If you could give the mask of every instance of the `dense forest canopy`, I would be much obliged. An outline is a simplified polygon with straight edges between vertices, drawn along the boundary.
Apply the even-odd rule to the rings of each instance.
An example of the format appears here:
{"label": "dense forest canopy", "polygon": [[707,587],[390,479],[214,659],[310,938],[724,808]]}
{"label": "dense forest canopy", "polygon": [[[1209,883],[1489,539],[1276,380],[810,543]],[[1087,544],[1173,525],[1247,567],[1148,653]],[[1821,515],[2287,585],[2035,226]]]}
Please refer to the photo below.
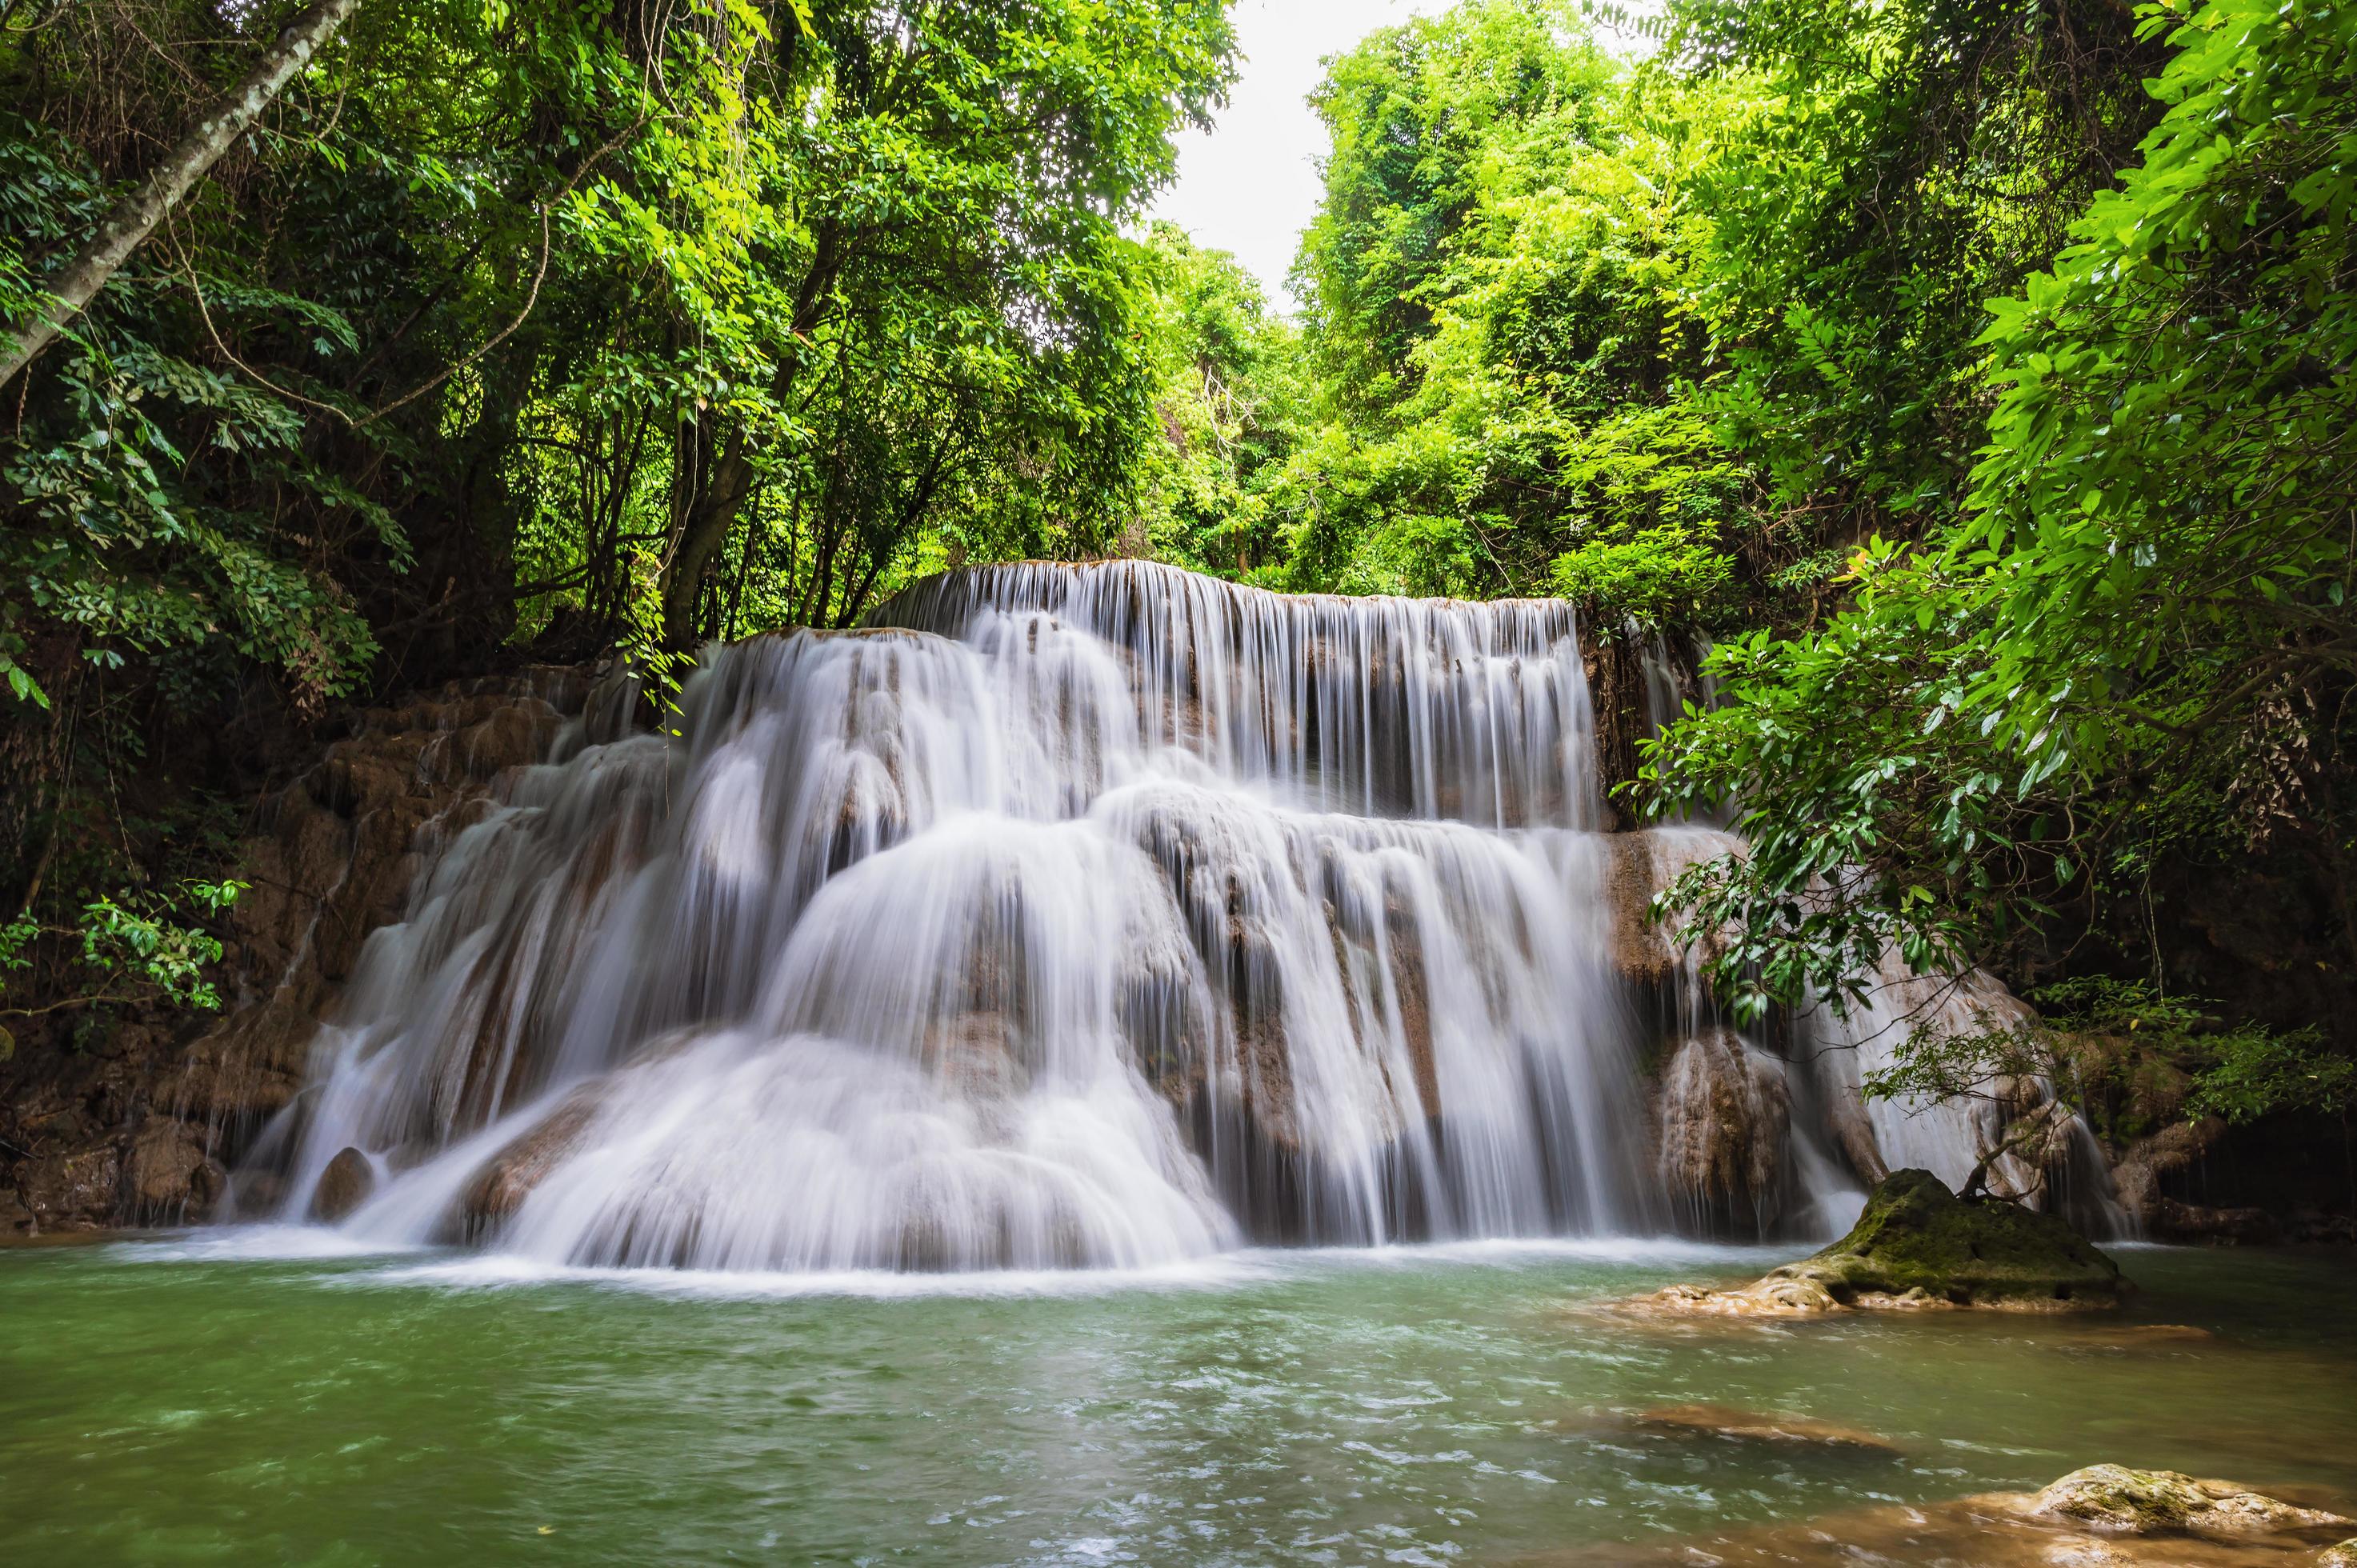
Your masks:
{"label": "dense forest canopy", "polygon": [[[1736,800],[1753,853],[1697,869],[1672,902],[1734,931],[1717,977],[1749,1013],[1845,993],[1893,946],[1927,971],[1986,961],[2082,1024],[2070,1069],[2123,1135],[2189,1112],[2348,1111],[2357,941],[2345,706],[2357,660],[2349,595],[2357,507],[2357,12],[2341,0],[1670,0],[1642,64],[1604,51],[1574,0],[1477,0],[1379,32],[1332,61],[1313,102],[1332,138],[1284,317],[1234,260],[1143,215],[1172,168],[1172,132],[1208,120],[1233,69],[1221,0],[517,5],[360,5],[1,397],[1,866],[12,1011],[73,998],[108,966],[195,999],[237,799],[284,734],[380,691],[514,660],[627,652],[663,676],[708,638],[852,622],[902,582],[966,560],[1140,554],[1277,589],[1578,599],[1598,636],[1656,628],[1714,639],[1717,700],[1655,744],[1632,799],[1665,813]],[[42,318],[66,263],[296,9],[179,0],[0,0],[0,313],[16,334]],[[2169,930],[2240,920],[2281,974],[2179,973]]]}

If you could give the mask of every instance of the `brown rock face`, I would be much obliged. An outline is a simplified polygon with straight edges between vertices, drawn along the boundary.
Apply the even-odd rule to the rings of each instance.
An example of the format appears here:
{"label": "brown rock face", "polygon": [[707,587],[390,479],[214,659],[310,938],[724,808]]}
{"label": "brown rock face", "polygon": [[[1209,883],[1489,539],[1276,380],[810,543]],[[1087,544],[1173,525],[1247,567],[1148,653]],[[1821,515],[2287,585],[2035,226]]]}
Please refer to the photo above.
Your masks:
{"label": "brown rock face", "polygon": [[209,1212],[223,1187],[226,1179],[221,1165],[208,1155],[197,1128],[171,1118],[149,1118],[133,1143],[126,1171],[127,1189],[123,1199],[134,1217],[144,1222],[177,1222],[191,1215]]}
{"label": "brown rock face", "polygon": [[1773,1220],[1781,1208],[1782,1179],[1790,1137],[1790,1101],[1781,1065],[1749,1047],[1729,1030],[1716,1029],[1684,1041],[1668,1064],[1661,1085],[1659,1170],[1663,1182],[1706,1226],[1758,1230]]}
{"label": "brown rock face", "polygon": [[366,1201],[375,1188],[375,1173],[366,1155],[359,1149],[349,1146],[339,1151],[323,1172],[314,1193],[311,1208],[314,1217],[329,1224],[339,1223]]}
{"label": "brown rock face", "polygon": [[1607,835],[1604,896],[1608,907],[1612,961],[1623,978],[1642,988],[1660,989],[1678,981],[1713,954],[1716,938],[1707,937],[1692,951],[1677,940],[1682,923],[1675,910],[1659,923],[1652,918],[1652,900],[1691,867],[1725,854],[1744,853],[1741,842],[1729,834],[1705,827],[1670,826]]}
{"label": "brown rock face", "polygon": [[47,1155],[20,1164],[16,1176],[22,1202],[34,1218],[36,1229],[47,1230],[98,1229],[116,1209],[122,1162],[119,1149],[110,1141],[94,1147]]}
{"label": "brown rock face", "polygon": [[232,1009],[192,1042],[187,1015],[134,1012],[103,1036],[72,1050],[26,1043],[0,1072],[0,1192],[16,1187],[32,1230],[204,1219],[228,1187],[222,1167],[302,1084],[310,1044],[371,931],[402,918],[423,847],[468,823],[495,796],[507,771],[545,757],[565,716],[580,712],[591,690],[587,671],[542,667],[447,687],[356,715],[351,734],[264,805],[264,832],[243,843],[234,876],[251,886],[229,912],[223,992]]}

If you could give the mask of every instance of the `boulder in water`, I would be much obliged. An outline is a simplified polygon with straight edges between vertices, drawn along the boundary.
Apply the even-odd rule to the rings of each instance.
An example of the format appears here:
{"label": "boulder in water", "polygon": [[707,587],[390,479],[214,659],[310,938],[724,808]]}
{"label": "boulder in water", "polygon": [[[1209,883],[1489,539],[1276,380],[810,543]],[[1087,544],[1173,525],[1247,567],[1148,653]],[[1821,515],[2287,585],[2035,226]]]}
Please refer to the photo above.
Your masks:
{"label": "boulder in water", "polygon": [[554,1112],[500,1148],[469,1178],[458,1199],[458,1225],[470,1238],[497,1227],[513,1216],[534,1188],[575,1151],[604,1098],[608,1080],[598,1079],[583,1086],[559,1104]]}
{"label": "boulder in water", "polygon": [[[1612,1541],[1554,1556],[1551,1563],[1615,1568],[1710,1563],[1774,1568],[1801,1563],[1968,1563],[1976,1568],[2357,1568],[2357,1540],[2315,1553],[2335,1529],[2332,1516],[2223,1483],[2099,1465],[2057,1482],[2043,1493],[1985,1493],[1943,1501],[1872,1506],[1798,1520],[1739,1527],[1645,1545]],[[2042,1508],[2043,1500],[2098,1471],[2167,1482],[2158,1491],[2190,1503],[2187,1487],[2205,1504],[2180,1514],[2140,1513],[2136,1523],[2109,1522],[2131,1516],[2104,1510],[2103,1519]],[[2104,1480],[2070,1495],[2117,1499],[2117,1485]],[[2217,1507],[2230,1498],[2267,1505],[2264,1512]],[[2138,1495],[2153,1495],[2154,1488],[2138,1484]]]}
{"label": "boulder in water", "polygon": [[324,1169],[313,1194],[312,1213],[317,1219],[330,1224],[340,1222],[368,1199],[375,1187],[375,1170],[364,1153],[356,1147],[348,1146],[339,1151]]}
{"label": "boulder in water", "polygon": [[1729,1292],[1679,1285],[1628,1305],[1663,1310],[1731,1315],[1822,1312],[1844,1308],[1899,1309],[1962,1306],[2018,1310],[2096,1310],[2115,1307],[2130,1286],[2115,1262],[2057,1218],[1997,1199],[1962,1200],[1928,1171],[1900,1170],[1878,1186],[1849,1234],[1814,1255],[1773,1271],[1751,1285]]}
{"label": "boulder in water", "polygon": [[2308,1509],[2223,1481],[2196,1478],[2177,1472],[2139,1470],[2100,1463],[2066,1475],[2034,1496],[2023,1510],[2032,1517],[2072,1521],[2110,1533],[2131,1534],[2184,1531],[2236,1535],[2264,1534],[2347,1520],[2324,1510]]}
{"label": "boulder in water", "polygon": [[1954,1305],[2055,1309],[2115,1307],[2126,1285],[2116,1264],[2058,1217],[1997,1199],[1962,1200],[1929,1171],[1901,1170],[1877,1186],[1851,1233],[1816,1255],[1771,1273],[1770,1276],[1814,1283],[1845,1305],[1876,1305],[1875,1298],[1904,1299],[1916,1293]]}

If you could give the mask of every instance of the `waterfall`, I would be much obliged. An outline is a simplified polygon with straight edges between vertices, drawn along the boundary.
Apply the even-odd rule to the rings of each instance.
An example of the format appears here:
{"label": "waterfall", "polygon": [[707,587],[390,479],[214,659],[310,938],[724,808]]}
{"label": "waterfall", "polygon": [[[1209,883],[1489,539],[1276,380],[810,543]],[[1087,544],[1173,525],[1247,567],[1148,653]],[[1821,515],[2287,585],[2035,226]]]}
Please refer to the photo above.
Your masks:
{"label": "waterfall", "polygon": [[1409,1239],[1823,1230],[1856,1187],[1803,1074],[1718,1018],[1688,956],[1643,921],[1644,902],[1683,865],[1737,843],[1706,825],[1608,834],[1582,641],[1570,605],[1282,596],[1141,563],[963,569],[916,585],[852,632],[777,634],[709,650],[665,734],[622,733],[623,699],[596,701],[544,764],[508,776],[496,806],[426,857],[405,921],[372,936],[301,1092],[252,1156],[281,1180],[280,1219],[328,1218],[363,1241],[473,1243],[559,1264],[797,1270],[1147,1267],[1259,1241],[1372,1244]]}

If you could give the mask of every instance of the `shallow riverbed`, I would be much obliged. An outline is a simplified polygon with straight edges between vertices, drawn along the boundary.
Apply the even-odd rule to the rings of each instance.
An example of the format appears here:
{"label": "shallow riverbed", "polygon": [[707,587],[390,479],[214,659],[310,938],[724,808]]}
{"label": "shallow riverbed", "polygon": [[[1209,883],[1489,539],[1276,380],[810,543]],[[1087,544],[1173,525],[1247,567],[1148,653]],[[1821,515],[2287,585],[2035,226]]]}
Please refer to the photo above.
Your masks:
{"label": "shallow riverbed", "polygon": [[[1794,1324],[1646,1325],[1577,1307],[1675,1281],[1749,1277],[1786,1254],[1631,1243],[1243,1254],[1184,1273],[947,1280],[537,1273],[473,1256],[340,1254],[319,1234],[279,1230],[0,1252],[0,1555],[11,1562],[579,1563],[1488,1563],[1602,1542],[1636,1542],[2043,1482],[2097,1459],[2183,1469],[2357,1503],[2357,1256],[2127,1249],[2119,1255],[2144,1292],[2120,1318],[1942,1314]],[[1694,1402],[1818,1418],[1890,1445],[1739,1440],[1637,1418]],[[2157,1323],[2209,1330],[2209,1336],[2123,1332]]]}

